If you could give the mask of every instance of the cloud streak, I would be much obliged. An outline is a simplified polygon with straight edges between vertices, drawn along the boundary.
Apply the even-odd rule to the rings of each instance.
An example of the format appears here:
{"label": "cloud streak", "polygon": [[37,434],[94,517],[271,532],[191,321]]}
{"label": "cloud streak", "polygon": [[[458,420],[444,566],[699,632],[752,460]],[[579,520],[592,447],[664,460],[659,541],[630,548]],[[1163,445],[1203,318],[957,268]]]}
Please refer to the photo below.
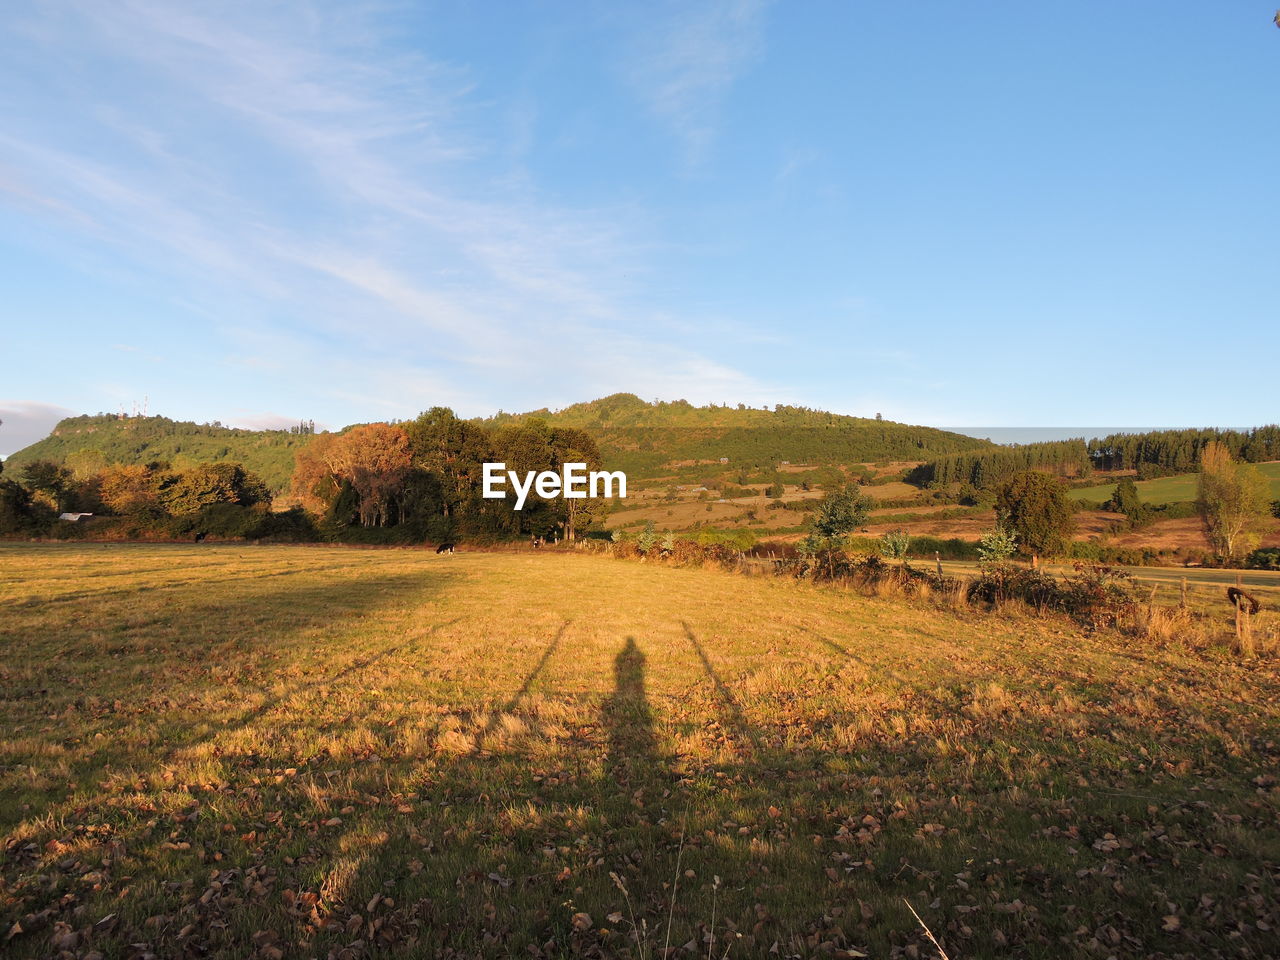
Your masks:
{"label": "cloud streak", "polygon": [[646,40],[640,48],[632,72],[631,81],[650,110],[682,141],[689,161],[696,164],[704,159],[714,141],[721,107],[736,80],[762,51],[765,0],[705,0],[701,3],[677,4],[656,27],[639,32]]}
{"label": "cloud streak", "polygon": [[[503,176],[502,147],[478,134],[467,71],[397,49],[381,29],[374,7],[348,4],[240,5],[215,17],[192,8],[132,0],[108,8],[80,0],[53,0],[19,23],[33,61],[90,63],[61,80],[76,110],[63,128],[29,121],[8,123],[2,141],[11,168],[0,171],[0,195],[26,215],[54,223],[101,259],[104,247],[118,252],[108,269],[164,275],[201,314],[215,318],[205,335],[217,363],[270,366],[274,356],[312,364],[306,388],[367,405],[379,399],[405,416],[444,395],[479,413],[492,408],[494,395],[517,396],[540,407],[550,395],[569,401],[619,388],[699,399],[762,396],[764,385],[697,352],[650,336],[653,316],[633,278],[645,275],[643,213],[625,208],[577,209],[546,202],[526,186],[512,187]],[[656,109],[694,142],[704,138],[710,114],[756,41],[758,5],[736,1],[675,24],[652,62]],[[245,350],[246,313],[270,352]],[[97,83],[110,73],[131,95],[98,93]],[[712,43],[707,65],[697,65],[696,46]],[[502,391],[485,389],[485,377],[508,377]]]}

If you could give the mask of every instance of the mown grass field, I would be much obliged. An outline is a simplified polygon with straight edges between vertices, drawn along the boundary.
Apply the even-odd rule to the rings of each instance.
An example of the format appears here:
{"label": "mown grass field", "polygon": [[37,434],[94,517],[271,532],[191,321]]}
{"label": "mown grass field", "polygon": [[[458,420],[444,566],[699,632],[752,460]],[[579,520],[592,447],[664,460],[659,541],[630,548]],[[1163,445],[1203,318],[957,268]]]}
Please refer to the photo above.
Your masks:
{"label": "mown grass field", "polygon": [[[1197,475],[1193,473],[1136,482],[1142,501],[1157,505],[1170,503],[1195,501],[1197,494]],[[1070,490],[1070,498],[1098,504],[1108,501],[1114,494],[1116,482]],[[1280,461],[1255,464],[1261,473],[1269,479],[1272,497],[1280,500]]]}
{"label": "mown grass field", "polygon": [[937,956],[911,907],[954,957],[1266,957],[1280,954],[1280,672],[1274,659],[1239,662],[1220,651],[1148,647],[1114,634],[1083,635],[1065,621],[937,609],[805,584],[551,552],[436,555],[420,551],[297,547],[0,545],[0,937],[12,957],[647,956]]}

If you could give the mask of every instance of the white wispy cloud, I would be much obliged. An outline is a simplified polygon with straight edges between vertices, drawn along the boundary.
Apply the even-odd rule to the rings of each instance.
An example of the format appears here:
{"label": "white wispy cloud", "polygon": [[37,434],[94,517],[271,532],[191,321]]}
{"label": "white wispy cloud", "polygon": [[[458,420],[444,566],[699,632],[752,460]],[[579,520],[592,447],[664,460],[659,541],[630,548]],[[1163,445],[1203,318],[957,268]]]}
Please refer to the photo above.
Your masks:
{"label": "white wispy cloud", "polygon": [[683,141],[689,160],[696,163],[704,157],[714,139],[723,102],[741,73],[750,66],[762,49],[766,0],[702,0],[691,3],[678,3],[653,16],[654,21],[637,33],[642,39],[632,71],[631,80],[646,105]]}
{"label": "white wispy cloud", "polygon": [[[380,30],[377,5],[232,3],[217,9],[135,0],[105,6],[89,0],[51,0],[17,22],[34,59],[91,64],[59,76],[75,122],[97,136],[68,135],[65,128],[26,121],[5,125],[0,189],[26,213],[57,222],[89,246],[115,248],[144,271],[174,277],[185,311],[209,316],[224,361],[242,367],[314,364],[298,387],[410,413],[419,405],[451,397],[464,409],[483,413],[517,379],[526,398],[559,395],[567,402],[619,389],[695,399],[764,398],[768,387],[698,352],[653,336],[652,309],[639,302],[636,278],[645,276],[643,212],[621,207],[582,210],[544,201],[527,183],[513,187],[500,168],[506,145],[485,141],[466,69],[397,50]],[[691,143],[709,135],[716,105],[757,44],[760,4],[740,0],[677,16],[649,63],[655,106]],[[129,87],[136,99],[97,89],[107,72]],[[238,304],[258,321],[219,313],[229,303]],[[503,392],[485,386],[492,376],[507,377]],[[257,345],[246,345],[245,331],[256,323]]]}

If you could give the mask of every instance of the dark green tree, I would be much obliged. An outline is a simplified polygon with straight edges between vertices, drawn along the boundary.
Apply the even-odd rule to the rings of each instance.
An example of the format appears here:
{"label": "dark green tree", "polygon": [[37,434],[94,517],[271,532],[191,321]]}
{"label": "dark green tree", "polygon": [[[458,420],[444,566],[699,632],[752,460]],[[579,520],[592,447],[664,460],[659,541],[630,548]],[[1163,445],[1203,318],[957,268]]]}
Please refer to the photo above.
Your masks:
{"label": "dark green tree", "polygon": [[1072,507],[1063,484],[1058,478],[1038,471],[1028,470],[1013,474],[1001,483],[997,492],[996,507],[999,523],[1016,536],[1020,551],[1029,555],[1054,555],[1064,551],[1075,525]]}
{"label": "dark green tree", "polygon": [[24,531],[35,518],[29,491],[17,482],[0,478],[0,534],[11,534]]}
{"label": "dark green tree", "polygon": [[28,464],[23,468],[22,479],[25,486],[35,494],[37,499],[52,509],[60,510],[69,509],[72,498],[73,477],[70,471],[55,462],[47,460],[39,460]]}
{"label": "dark green tree", "polygon": [[[556,427],[551,430],[550,445],[552,456],[551,470],[560,470],[565,463],[584,463],[587,471],[598,470],[602,465],[602,459],[595,440],[583,430],[569,427]],[[562,498],[554,502],[555,511],[563,516],[562,524],[567,542],[575,540],[578,532],[587,528],[593,521],[602,518],[608,506],[604,501],[578,498]]]}
{"label": "dark green tree", "polygon": [[339,483],[336,495],[331,502],[324,517],[325,523],[330,526],[341,528],[355,525],[359,517],[359,497],[350,481],[344,479]]}
{"label": "dark green tree", "polygon": [[1124,514],[1131,527],[1140,527],[1150,522],[1153,518],[1153,511],[1151,506],[1143,502],[1135,482],[1130,477],[1125,477],[1118,484],[1110,502],[1106,505],[1116,512]]}
{"label": "dark green tree", "polygon": [[450,408],[433,407],[420,415],[414,422],[403,425],[408,437],[414,467],[432,474],[439,480],[440,510],[445,518],[454,518],[475,509],[476,492],[479,487],[483,462],[491,458],[492,448],[489,433],[485,428],[458,418]]}

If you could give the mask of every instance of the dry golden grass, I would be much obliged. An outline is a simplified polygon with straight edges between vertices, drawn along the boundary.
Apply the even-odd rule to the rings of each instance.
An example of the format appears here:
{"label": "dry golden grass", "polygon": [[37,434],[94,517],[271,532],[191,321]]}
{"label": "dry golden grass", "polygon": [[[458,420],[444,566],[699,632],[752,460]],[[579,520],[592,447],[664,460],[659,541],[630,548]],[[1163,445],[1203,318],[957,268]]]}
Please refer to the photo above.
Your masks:
{"label": "dry golden grass", "polygon": [[683,956],[936,955],[912,907],[952,956],[1274,956],[1280,864],[1280,680],[1274,660],[1077,632],[1062,621],[980,615],[952,596],[921,604],[784,581],[554,552],[439,556],[418,551],[318,547],[0,546],[0,827],[4,832],[0,906],[12,956],[525,956]]}

